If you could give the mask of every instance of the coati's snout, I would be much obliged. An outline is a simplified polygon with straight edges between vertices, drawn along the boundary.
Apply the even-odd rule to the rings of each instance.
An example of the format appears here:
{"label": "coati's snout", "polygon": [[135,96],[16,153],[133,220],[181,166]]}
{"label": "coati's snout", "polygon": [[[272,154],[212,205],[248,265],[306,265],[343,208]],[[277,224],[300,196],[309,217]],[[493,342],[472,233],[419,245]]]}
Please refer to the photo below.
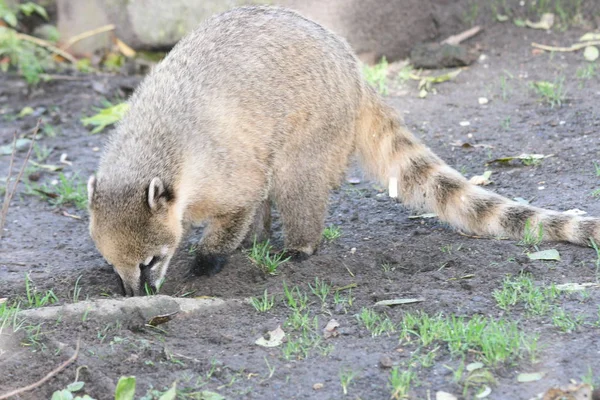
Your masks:
{"label": "coati's snout", "polygon": [[[110,185],[92,176],[88,182],[88,202],[90,214],[90,234],[98,250],[119,276],[119,282],[122,294],[128,296],[135,296],[156,292],[162,284],[170,261],[179,243],[182,233],[181,222],[174,211],[175,205],[174,197],[165,186],[160,178],[154,178],[146,185],[134,185],[123,182]],[[120,199],[119,204],[115,204],[115,199]]]}

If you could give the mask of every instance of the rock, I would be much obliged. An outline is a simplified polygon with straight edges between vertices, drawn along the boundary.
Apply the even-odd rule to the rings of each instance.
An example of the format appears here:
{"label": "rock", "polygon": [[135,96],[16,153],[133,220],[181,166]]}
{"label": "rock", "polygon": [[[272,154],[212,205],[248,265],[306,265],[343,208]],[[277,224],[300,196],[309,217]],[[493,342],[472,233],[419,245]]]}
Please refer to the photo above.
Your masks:
{"label": "rock", "polygon": [[476,58],[473,54],[469,53],[465,46],[457,45],[453,45],[445,44],[441,45],[437,43],[422,43],[415,46],[412,50],[410,56],[412,65],[417,69],[421,68],[426,69],[436,69],[460,67],[467,66],[474,62]]}
{"label": "rock", "polygon": [[87,55],[111,45],[111,38],[114,34],[134,49],[166,49],[171,47],[184,35],[209,16],[240,5],[255,4],[271,4],[291,8],[320,23],[347,39],[363,62],[372,63],[379,61],[384,54],[390,62],[407,56],[413,43],[461,31],[463,27],[461,17],[469,4],[468,0],[453,1],[447,0],[228,0],[207,0],[200,2],[196,0],[147,0],[143,1],[117,0],[57,0],[58,16],[58,27],[62,40],[67,40],[75,35],[109,24],[116,25],[116,31],[90,37],[75,44],[71,49],[76,55]]}
{"label": "rock", "polygon": [[393,362],[391,358],[390,357],[386,355],[382,355],[379,360],[379,364],[381,368],[390,368],[393,366]]}

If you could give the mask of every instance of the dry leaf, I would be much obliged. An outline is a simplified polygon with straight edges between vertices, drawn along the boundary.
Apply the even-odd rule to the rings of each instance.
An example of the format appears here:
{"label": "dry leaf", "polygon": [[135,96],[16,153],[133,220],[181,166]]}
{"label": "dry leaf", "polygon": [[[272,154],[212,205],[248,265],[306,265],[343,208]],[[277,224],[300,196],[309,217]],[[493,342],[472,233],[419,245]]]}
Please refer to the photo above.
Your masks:
{"label": "dry leaf", "polygon": [[439,392],[436,392],[436,400],[458,400],[456,396],[452,394],[445,392],[441,391],[437,391]]}
{"label": "dry leaf", "polygon": [[255,341],[255,344],[265,347],[276,347],[282,344],[283,340],[285,336],[285,332],[281,328],[279,325],[275,330],[268,332],[265,336],[267,337],[261,337]]}
{"label": "dry leaf", "polygon": [[148,325],[155,327],[159,325],[161,325],[168,322],[173,319],[173,318],[177,313],[178,315],[178,311],[172,313],[161,315],[156,316],[150,319],[147,324]]}
{"label": "dry leaf", "polygon": [[592,62],[597,60],[600,56],[600,52],[596,46],[587,46],[584,50],[584,58],[588,61]]}
{"label": "dry leaf", "polygon": [[485,171],[483,175],[477,175],[472,177],[469,181],[471,183],[475,185],[484,186],[486,186],[492,183],[490,179],[492,172],[493,171]]}
{"label": "dry leaf", "polygon": [[384,300],[376,302],[374,306],[390,306],[395,305],[408,304],[425,301],[425,299],[423,298],[406,298],[402,299],[398,299]]}
{"label": "dry leaf", "polygon": [[534,260],[560,260],[560,255],[557,249],[549,249],[549,250],[545,250],[532,253],[527,253],[529,259]]}
{"label": "dry leaf", "polygon": [[313,386],[313,390],[319,390],[323,388],[324,386],[324,384],[322,383],[315,383]]}
{"label": "dry leaf", "polygon": [[327,324],[323,330],[323,335],[325,339],[327,339],[332,337],[336,337],[340,334],[339,333],[336,329],[340,326],[339,322],[334,319],[331,319]]}
{"label": "dry leaf", "polygon": [[568,283],[555,285],[556,290],[571,291],[580,291],[585,290],[589,288],[595,288],[600,287],[600,284],[591,282],[586,282],[588,283]]}
{"label": "dry leaf", "polygon": [[530,20],[526,20],[525,22],[526,26],[527,26],[534,29],[538,29],[549,30],[553,26],[555,17],[554,18],[554,14],[550,13],[544,13],[541,17],[540,21],[538,22],[531,22]]}
{"label": "dry leaf", "polygon": [[600,33],[592,32],[590,32],[585,34],[578,40],[582,42],[589,41],[593,41],[600,40]]}
{"label": "dry leaf", "polygon": [[522,383],[531,382],[537,381],[542,379],[546,374],[545,372],[537,372],[533,373],[522,373],[518,375],[517,380]]}
{"label": "dry leaf", "polygon": [[588,400],[592,399],[592,387],[587,384],[582,384],[580,385],[570,385],[566,389],[554,388],[549,389],[543,396],[542,400]]}

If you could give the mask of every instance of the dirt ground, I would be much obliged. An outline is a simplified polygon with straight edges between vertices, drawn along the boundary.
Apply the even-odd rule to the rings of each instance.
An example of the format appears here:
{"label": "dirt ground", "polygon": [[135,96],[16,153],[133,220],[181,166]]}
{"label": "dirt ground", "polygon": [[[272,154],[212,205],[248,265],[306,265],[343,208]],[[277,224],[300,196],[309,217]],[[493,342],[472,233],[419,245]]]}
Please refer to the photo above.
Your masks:
{"label": "dirt ground", "polygon": [[[326,224],[340,227],[341,237],[324,243],[318,254],[303,262],[283,263],[277,276],[266,276],[239,250],[221,273],[211,277],[190,278],[186,273],[194,255],[189,250],[199,232],[193,232],[177,254],[161,294],[176,296],[212,296],[227,300],[223,305],[179,316],[155,329],[122,317],[109,324],[90,315],[80,319],[61,318],[43,324],[35,341],[23,330],[0,336],[0,393],[33,383],[70,356],[79,336],[81,352],[74,364],[39,388],[19,397],[25,399],[50,398],[53,392],[66,387],[78,373],[87,394],[99,399],[112,398],[117,380],[124,375],[137,376],[137,397],[156,398],[151,389],[164,390],[177,380],[181,398],[207,398],[193,392],[212,391],[230,399],[390,399],[390,365],[416,371],[409,398],[429,399],[441,390],[462,396],[464,385],[454,379],[459,366],[481,360],[477,351],[467,352],[464,359],[453,354],[440,342],[432,367],[413,362],[415,355],[429,350],[401,337],[398,329],[373,337],[356,316],[365,308],[372,308],[377,301],[398,298],[424,298],[422,302],[380,309],[397,325],[407,313],[423,312],[432,315],[480,316],[515,321],[524,333],[539,336],[537,355],[489,367],[495,381],[489,399],[529,399],[553,386],[567,385],[572,378],[579,382],[587,375],[600,381],[600,290],[592,287],[583,294],[561,295],[555,302],[580,323],[568,334],[554,325],[551,316],[531,316],[519,305],[507,312],[498,307],[493,295],[508,274],[529,273],[536,285],[599,282],[593,249],[560,243],[543,243],[539,249],[558,249],[561,261],[530,261],[517,241],[466,237],[433,219],[418,218],[364,179],[358,184],[347,183],[333,193]],[[475,39],[484,57],[451,81],[435,86],[438,92],[420,100],[414,80],[401,85],[391,80],[388,101],[403,114],[407,123],[441,157],[468,177],[482,174],[491,159],[525,153],[554,154],[537,165],[491,164],[493,184],[488,188],[510,198],[522,197],[537,206],[559,210],[580,209],[600,216],[600,199],[591,195],[600,185],[593,162],[600,163],[600,64],[595,62],[595,74],[586,80],[582,71],[591,65],[578,53],[533,54],[531,41],[566,46],[586,32],[576,27],[566,32],[539,31],[496,23]],[[76,287],[80,289],[79,299],[119,298],[116,276],[94,247],[88,235],[86,212],[70,206],[54,207],[40,197],[25,194],[25,184],[12,202],[0,249],[0,298],[24,299],[26,272],[39,292],[52,289],[60,304],[72,303]],[[33,127],[37,116],[13,117],[29,105],[55,128],[56,137],[46,135],[38,142],[54,150],[44,163],[57,165],[63,152],[73,165],[64,167],[65,175],[79,174],[82,184],[94,170],[109,130],[93,136],[79,121],[105,98],[116,101],[127,97],[140,79],[136,77],[92,76],[43,83],[31,96],[26,95],[24,82],[15,77],[0,74],[0,145],[10,144],[14,130],[22,134]],[[282,347],[266,348],[253,344],[257,338],[281,325],[291,339],[298,335],[286,322],[292,313],[283,300],[283,284],[296,285],[309,296],[308,315],[318,321],[314,331],[319,334],[332,317],[339,322],[339,336],[322,340],[306,352],[286,358]],[[566,96],[561,107],[541,102],[529,83],[542,80],[553,82],[563,76]],[[335,304],[331,293],[324,304],[309,290],[317,277],[335,287],[356,286],[338,293],[347,301]],[[276,295],[275,307],[263,314],[241,300],[265,292]],[[545,372],[543,379],[519,384],[518,373]],[[276,247],[282,247],[281,226],[276,220],[272,240]],[[9,156],[0,156],[0,176],[6,176]],[[56,179],[56,172],[41,172],[40,183]],[[493,146],[464,148],[456,144],[463,142]],[[341,382],[350,375],[354,377],[344,391]],[[479,105],[479,97],[490,99],[488,105]]]}

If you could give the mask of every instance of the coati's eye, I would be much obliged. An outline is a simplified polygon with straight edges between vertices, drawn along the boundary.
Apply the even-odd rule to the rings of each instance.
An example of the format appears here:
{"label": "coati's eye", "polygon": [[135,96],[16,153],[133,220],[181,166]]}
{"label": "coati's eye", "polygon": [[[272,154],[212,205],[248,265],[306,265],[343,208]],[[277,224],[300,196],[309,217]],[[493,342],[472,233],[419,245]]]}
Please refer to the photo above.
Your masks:
{"label": "coati's eye", "polygon": [[152,257],[149,257],[145,262],[140,264],[139,267],[142,271],[150,269],[160,260],[160,257],[156,256]]}

